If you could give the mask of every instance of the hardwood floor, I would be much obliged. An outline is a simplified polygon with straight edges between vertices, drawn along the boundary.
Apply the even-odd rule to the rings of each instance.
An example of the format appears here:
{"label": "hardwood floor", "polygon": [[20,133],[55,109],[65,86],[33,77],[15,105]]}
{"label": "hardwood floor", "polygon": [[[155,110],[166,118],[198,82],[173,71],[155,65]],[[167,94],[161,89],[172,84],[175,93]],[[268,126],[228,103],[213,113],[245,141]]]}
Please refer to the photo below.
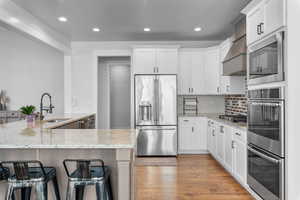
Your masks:
{"label": "hardwood floor", "polygon": [[253,200],[250,194],[232,178],[230,174],[209,155],[190,155],[186,156],[179,156],[177,160],[177,166],[135,166],[136,175],[136,200]]}

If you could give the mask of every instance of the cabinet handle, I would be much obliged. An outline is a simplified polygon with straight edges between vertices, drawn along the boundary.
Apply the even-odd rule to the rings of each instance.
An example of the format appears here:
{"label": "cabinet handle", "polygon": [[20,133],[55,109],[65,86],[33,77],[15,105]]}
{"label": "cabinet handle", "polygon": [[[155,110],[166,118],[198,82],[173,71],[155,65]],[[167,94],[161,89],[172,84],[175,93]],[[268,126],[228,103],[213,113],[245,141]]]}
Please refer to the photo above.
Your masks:
{"label": "cabinet handle", "polygon": [[226,87],[226,91],[229,92],[229,87],[231,86],[227,85]]}
{"label": "cabinet handle", "polygon": [[220,89],[220,87],[217,87],[217,93],[219,93]]}
{"label": "cabinet handle", "polygon": [[194,92],[194,88],[191,88],[192,92],[193,94]]}
{"label": "cabinet handle", "polygon": [[235,148],[234,143],[234,142],[233,140],[231,144],[232,148],[233,150]]}
{"label": "cabinet handle", "polygon": [[184,122],[188,122],[190,121],[185,119]]}
{"label": "cabinet handle", "polygon": [[260,35],[261,34],[260,31],[260,25],[257,25],[257,34]]}
{"label": "cabinet handle", "polygon": [[215,130],[212,130],[212,136],[215,136]]}
{"label": "cabinet handle", "polygon": [[235,133],[237,136],[241,136],[241,134],[237,132]]}
{"label": "cabinet handle", "polygon": [[194,127],[192,127],[192,132],[194,132]]}
{"label": "cabinet handle", "polygon": [[224,133],[224,126],[220,126],[220,133]]}
{"label": "cabinet handle", "polygon": [[260,26],[260,34],[263,34],[264,32],[264,23],[262,23],[264,22],[260,23],[259,28]]}
{"label": "cabinet handle", "polygon": [[191,91],[190,92],[191,88],[189,88],[189,89],[189,94]]}

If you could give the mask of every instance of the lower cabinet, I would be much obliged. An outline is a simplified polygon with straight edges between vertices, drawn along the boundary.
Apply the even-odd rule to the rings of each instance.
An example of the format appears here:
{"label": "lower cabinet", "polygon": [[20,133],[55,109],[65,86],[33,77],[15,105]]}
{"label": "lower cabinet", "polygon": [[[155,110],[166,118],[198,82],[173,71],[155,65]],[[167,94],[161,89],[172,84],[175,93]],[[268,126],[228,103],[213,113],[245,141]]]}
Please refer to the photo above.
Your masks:
{"label": "lower cabinet", "polygon": [[207,132],[206,128],[207,120],[205,117],[180,117],[179,120],[179,148],[178,150],[180,154],[194,154],[207,152]]}
{"label": "lower cabinet", "polygon": [[224,145],[225,134],[224,127],[223,125],[218,125],[217,128],[217,135],[216,133],[217,141],[217,156],[219,160],[219,161],[224,163],[225,152]]}
{"label": "lower cabinet", "polygon": [[208,135],[208,149],[212,156],[229,172],[243,185],[246,185],[247,169],[247,148],[246,135],[246,131],[241,131],[226,125],[224,125],[214,121],[208,120]]}

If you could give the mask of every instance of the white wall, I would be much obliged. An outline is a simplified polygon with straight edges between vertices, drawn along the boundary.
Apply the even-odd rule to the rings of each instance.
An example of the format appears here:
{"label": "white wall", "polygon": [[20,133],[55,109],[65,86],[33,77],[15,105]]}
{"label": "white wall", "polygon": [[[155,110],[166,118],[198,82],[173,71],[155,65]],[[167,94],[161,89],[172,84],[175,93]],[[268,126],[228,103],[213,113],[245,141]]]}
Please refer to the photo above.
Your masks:
{"label": "white wall", "polygon": [[287,73],[287,103],[286,114],[287,112],[286,121],[287,126],[286,143],[286,164],[287,178],[286,184],[287,200],[300,200],[300,191],[299,187],[300,177],[300,162],[299,155],[300,149],[299,119],[300,107],[300,83],[299,79],[300,75],[299,59],[300,29],[299,23],[300,13],[300,0],[287,0],[287,60],[287,65],[286,69]]}
{"label": "white wall", "polygon": [[44,92],[49,92],[53,98],[53,103],[55,107],[54,112],[59,113],[63,113],[64,109],[64,54],[61,52],[39,41],[0,24],[0,89],[5,89],[11,100],[9,104],[9,109],[15,110],[19,109],[22,105],[32,104],[39,108],[41,94]]}

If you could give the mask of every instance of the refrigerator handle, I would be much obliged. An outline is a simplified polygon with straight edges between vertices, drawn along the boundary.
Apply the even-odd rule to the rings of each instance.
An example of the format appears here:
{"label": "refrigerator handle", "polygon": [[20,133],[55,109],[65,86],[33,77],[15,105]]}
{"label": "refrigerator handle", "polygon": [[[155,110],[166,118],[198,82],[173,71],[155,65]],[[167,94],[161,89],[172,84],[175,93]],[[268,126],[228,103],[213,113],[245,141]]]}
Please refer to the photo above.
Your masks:
{"label": "refrigerator handle", "polygon": [[154,121],[156,125],[158,122],[158,107],[157,109],[158,105],[158,79],[155,75],[154,80],[154,98],[155,96],[154,101],[154,107],[153,109],[155,114],[154,115]]}

